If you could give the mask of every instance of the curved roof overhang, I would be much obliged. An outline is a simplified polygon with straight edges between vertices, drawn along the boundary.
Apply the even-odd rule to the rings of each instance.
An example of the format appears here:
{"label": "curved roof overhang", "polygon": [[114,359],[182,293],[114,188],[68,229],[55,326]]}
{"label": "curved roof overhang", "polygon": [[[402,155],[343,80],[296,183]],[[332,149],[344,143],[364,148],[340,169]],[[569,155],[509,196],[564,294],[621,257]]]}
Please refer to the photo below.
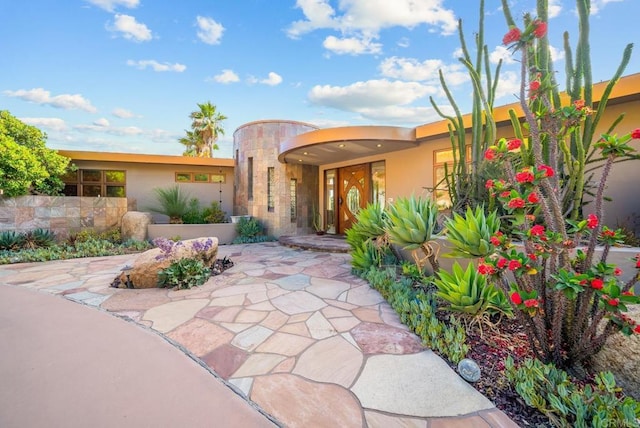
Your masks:
{"label": "curved roof overhang", "polygon": [[409,128],[386,126],[349,126],[315,130],[291,138],[281,142],[278,160],[283,163],[295,164],[322,165],[351,160],[416,147],[418,144],[416,140],[414,128]]}

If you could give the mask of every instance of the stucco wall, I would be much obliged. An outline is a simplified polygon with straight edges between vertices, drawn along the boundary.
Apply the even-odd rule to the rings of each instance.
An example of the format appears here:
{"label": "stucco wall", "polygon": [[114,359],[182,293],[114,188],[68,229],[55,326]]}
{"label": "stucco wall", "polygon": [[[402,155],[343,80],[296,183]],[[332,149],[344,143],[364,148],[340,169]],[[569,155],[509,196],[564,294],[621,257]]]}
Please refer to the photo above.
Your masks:
{"label": "stucco wall", "polygon": [[[386,190],[387,200],[394,200],[400,196],[419,195],[431,195],[427,189],[434,186],[433,171],[434,160],[433,151],[441,149],[447,149],[451,147],[448,135],[424,141],[417,147],[376,156],[366,157],[351,161],[324,165],[319,168],[319,182],[321,195],[324,190],[324,172],[329,169],[369,162],[384,160],[386,168]],[[604,223],[612,227],[623,224],[635,230],[636,234],[640,234],[640,198],[636,197],[640,183],[640,160],[619,163],[615,165],[609,178],[606,194],[612,201],[606,203]],[[619,114],[625,113],[625,118],[616,129],[617,135],[622,135],[640,127],[640,100],[623,104],[609,105],[595,135],[603,134]],[[510,123],[504,123],[499,125],[497,137],[512,138],[513,132]],[[640,141],[632,140],[630,144],[640,154]],[[594,183],[598,184],[600,175],[597,171],[592,179]],[[589,205],[585,210],[589,213]]]}
{"label": "stucco wall", "polygon": [[[266,233],[275,236],[311,233],[311,224],[312,208],[318,197],[318,168],[310,165],[283,165],[278,160],[280,141],[318,128],[311,125],[292,121],[273,121],[254,122],[244,125],[234,132],[235,184],[234,215],[250,215],[259,219],[266,228]],[[267,169],[274,167],[274,209],[271,213],[268,209]],[[296,217],[291,219],[291,199],[290,184],[292,179],[296,179]],[[253,158],[253,198],[249,199],[248,188],[248,158]]]}
{"label": "stucco wall", "polygon": [[[225,167],[192,166],[182,165],[143,164],[122,162],[86,161],[73,161],[80,169],[110,169],[126,171],[126,185],[127,197],[137,200],[138,211],[148,211],[149,207],[157,205],[154,189],[159,187],[166,188],[177,184],[192,196],[198,198],[202,206],[208,206],[211,202],[223,200],[221,206],[228,216],[233,215],[233,187],[234,175],[233,168]],[[175,172],[224,173],[227,181],[223,184],[213,183],[175,183]],[[155,223],[168,223],[168,217],[158,214],[153,214]]]}
{"label": "stucco wall", "polygon": [[0,198],[0,231],[11,230],[22,232],[41,228],[53,231],[59,239],[65,239],[71,234],[76,233],[85,228],[93,229],[99,232],[120,227],[122,216],[129,210],[135,210],[135,202],[126,198],[113,198],[52,196],[24,196],[15,198]]}

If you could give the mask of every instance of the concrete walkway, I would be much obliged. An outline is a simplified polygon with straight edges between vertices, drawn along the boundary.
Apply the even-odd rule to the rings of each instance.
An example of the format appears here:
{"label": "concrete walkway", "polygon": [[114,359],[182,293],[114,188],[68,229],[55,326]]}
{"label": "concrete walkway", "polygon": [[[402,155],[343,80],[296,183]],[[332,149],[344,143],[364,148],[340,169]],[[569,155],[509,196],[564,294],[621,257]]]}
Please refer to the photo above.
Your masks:
{"label": "concrete walkway", "polygon": [[[218,417],[229,413],[253,417],[241,426],[262,426],[271,422],[254,409],[259,408],[281,426],[296,427],[516,427],[514,423],[460,377],[439,357],[422,346],[418,338],[406,328],[383,298],[364,281],[350,274],[349,255],[288,248],[275,243],[221,246],[218,257],[229,256],[236,265],[197,289],[177,291],[162,289],[137,290],[115,289],[108,286],[123,267],[132,263],[136,256],[121,256],[5,266],[0,266],[0,284],[19,285],[58,295],[124,317],[157,332],[217,374],[217,378],[182,353],[183,365],[176,361],[157,366],[153,359],[178,352],[173,347],[157,343],[167,349],[131,348],[135,340],[127,341],[95,331],[94,324],[84,320],[93,316],[109,318],[105,313],[33,293],[52,302],[80,311],[68,319],[75,327],[74,334],[91,339],[72,343],[61,339],[44,342],[33,349],[25,343],[39,331],[34,326],[20,333],[26,320],[60,318],[47,312],[53,304],[42,304],[30,314],[18,310],[23,290],[3,286],[0,339],[6,349],[16,349],[14,364],[37,357],[30,355],[69,356],[81,351],[84,357],[72,360],[68,369],[49,378],[52,390],[76,387],[72,405],[46,406],[48,393],[33,398],[31,406],[68,422],[76,409],[97,401],[104,406],[128,388],[95,388],[82,383],[110,383],[109,369],[128,374],[120,379],[132,387],[146,382],[138,379],[136,370],[122,372],[127,366],[142,367],[161,376],[197,370],[214,385],[226,384],[221,392],[209,385],[216,398],[203,401],[224,403],[241,395],[247,400],[240,409],[211,411],[214,416],[190,423],[188,418],[176,417],[184,423],[177,425],[148,422],[121,426],[235,426],[235,420]],[[179,407],[197,399],[206,392],[177,392],[176,380],[160,378],[154,388],[163,398],[154,401],[158,411],[181,413]],[[12,387],[29,389],[47,372],[47,358],[33,360],[31,367],[41,370],[30,377],[27,372],[5,375]],[[21,426],[1,422],[17,420],[28,407],[12,409],[17,401],[3,392],[0,396],[0,426]],[[149,331],[111,316],[112,321],[144,340],[160,340]],[[140,408],[141,417],[152,413],[142,392],[127,398],[127,409]],[[79,380],[73,367],[80,366],[84,360],[92,363]],[[100,399],[84,390],[104,392]],[[44,332],[50,323],[37,320]],[[0,360],[1,371],[5,374],[5,362]],[[149,375],[140,368],[141,380]],[[128,354],[136,355],[127,360],[119,360]],[[110,412],[92,413],[101,417]]]}

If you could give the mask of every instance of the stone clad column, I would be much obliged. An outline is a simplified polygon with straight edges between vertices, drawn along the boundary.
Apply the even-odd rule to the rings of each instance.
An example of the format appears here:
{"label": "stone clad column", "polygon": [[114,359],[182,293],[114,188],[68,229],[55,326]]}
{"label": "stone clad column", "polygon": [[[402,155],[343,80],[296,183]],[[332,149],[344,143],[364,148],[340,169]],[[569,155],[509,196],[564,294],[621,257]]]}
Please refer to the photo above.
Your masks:
{"label": "stone clad column", "polygon": [[[305,234],[311,232],[310,225],[312,213],[312,201],[316,200],[319,189],[318,166],[281,164],[278,160],[280,143],[288,138],[318,129],[312,125],[294,121],[267,120],[248,123],[239,127],[234,133],[233,143],[235,166],[233,215],[249,215],[258,219],[267,228],[266,233],[275,236]],[[269,168],[273,168],[273,191],[274,202],[273,211],[268,210],[268,188],[267,177]],[[292,217],[291,180],[296,179],[295,219]],[[253,171],[253,198],[249,194],[249,168],[251,164]]]}

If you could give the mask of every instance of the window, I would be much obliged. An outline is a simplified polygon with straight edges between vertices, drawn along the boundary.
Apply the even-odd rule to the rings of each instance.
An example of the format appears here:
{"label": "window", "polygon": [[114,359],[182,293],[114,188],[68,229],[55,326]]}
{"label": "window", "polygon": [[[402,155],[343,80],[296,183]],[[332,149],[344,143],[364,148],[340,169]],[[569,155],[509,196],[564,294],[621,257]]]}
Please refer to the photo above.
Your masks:
{"label": "window", "polygon": [[291,222],[295,222],[297,218],[297,179],[293,178],[290,181],[290,216]]}
{"label": "window", "polygon": [[77,171],[67,173],[62,179],[65,184],[63,192],[66,196],[111,197],[126,197],[126,172],[119,170],[109,170],[81,169]]}
{"label": "window", "polygon": [[[452,204],[449,193],[447,183],[445,180],[445,164],[446,166],[446,170],[450,175],[453,171],[453,149],[434,150],[434,181],[433,196],[439,208],[444,209],[450,208]],[[466,162],[469,166],[471,163],[471,147],[469,144],[466,148]]]}
{"label": "window", "polygon": [[252,201],[253,199],[253,157],[249,157],[247,161],[247,176],[248,196],[248,200]]}
{"label": "window", "polygon": [[267,204],[268,212],[274,212],[275,208],[274,196],[275,184],[275,167],[267,167]]}
{"label": "window", "polygon": [[379,203],[384,209],[386,200],[386,194],[385,179],[386,175],[385,170],[385,161],[379,161],[371,164],[371,170],[373,201]]}
{"label": "window", "polygon": [[225,174],[221,173],[192,172],[175,172],[175,182],[194,183],[225,183],[226,179]]}

